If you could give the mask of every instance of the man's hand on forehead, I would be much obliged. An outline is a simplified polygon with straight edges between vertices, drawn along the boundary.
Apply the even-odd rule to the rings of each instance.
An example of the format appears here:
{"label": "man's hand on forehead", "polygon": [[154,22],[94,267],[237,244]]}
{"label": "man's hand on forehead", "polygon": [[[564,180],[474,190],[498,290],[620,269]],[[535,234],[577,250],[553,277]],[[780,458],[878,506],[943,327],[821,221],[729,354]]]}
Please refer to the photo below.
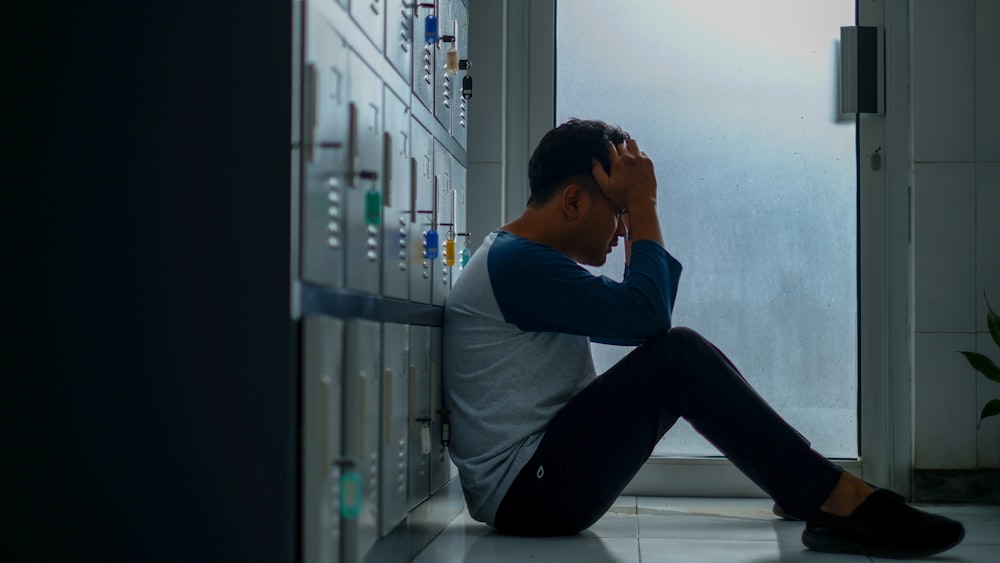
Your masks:
{"label": "man's hand on forehead", "polygon": [[620,144],[608,143],[610,172],[606,172],[602,165],[595,158],[592,173],[595,180],[607,196],[618,206],[627,210],[630,202],[642,199],[651,199],[655,202],[656,192],[656,180],[651,159],[638,147],[638,143],[630,138]]}

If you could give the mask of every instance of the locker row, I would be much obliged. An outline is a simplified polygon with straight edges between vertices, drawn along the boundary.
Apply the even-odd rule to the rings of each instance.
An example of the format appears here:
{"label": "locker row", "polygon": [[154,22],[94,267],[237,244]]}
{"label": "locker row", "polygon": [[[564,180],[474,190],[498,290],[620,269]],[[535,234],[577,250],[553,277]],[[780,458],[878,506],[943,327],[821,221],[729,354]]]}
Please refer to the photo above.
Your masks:
{"label": "locker row", "polygon": [[362,562],[380,539],[384,538],[405,521],[409,513],[458,475],[447,452],[448,421],[441,397],[441,327],[379,323],[367,320],[315,316],[303,318],[303,380],[302,391],[303,419],[303,560],[307,562]]}
{"label": "locker row", "polygon": [[367,40],[385,59],[406,84],[412,85],[412,91],[423,105],[427,107],[464,148],[466,144],[466,101],[471,95],[471,80],[464,80],[469,74],[467,54],[468,50],[468,8],[463,0],[436,0],[429,2],[418,2],[413,0],[339,0],[339,4],[348,10],[351,18],[362,31]]}
{"label": "locker row", "polygon": [[467,144],[467,107],[472,95],[471,63],[468,59],[468,10],[464,0],[436,0],[432,2],[419,2],[412,0],[308,0],[304,2],[307,22],[305,29],[306,62],[321,66],[327,57],[323,50],[334,44],[335,39],[329,36],[331,27],[335,36],[355,28],[362,32],[358,38],[365,45],[349,42],[356,51],[370,54],[364,57],[373,67],[395,73],[393,77],[386,76],[386,80],[394,82],[398,79],[408,92],[396,91],[402,98],[410,93],[426,108],[463,149]]}
{"label": "locker row", "polygon": [[[408,31],[399,33],[406,41],[391,43],[387,35],[374,31],[390,24],[413,28],[421,5],[397,2],[398,10],[377,10],[378,1],[363,10],[357,7],[368,3],[352,2],[350,9],[352,21],[317,2],[305,5],[302,123],[301,234],[300,276],[306,283],[430,304],[443,304],[451,285],[471,251],[471,235],[465,228],[466,169],[435,133],[443,126],[463,147],[465,142],[465,99],[459,105],[451,104],[450,75],[445,71],[443,42],[428,44]],[[377,47],[385,37],[385,59],[409,84],[410,66],[401,62],[402,44],[417,46],[433,60],[419,66],[427,79],[414,80],[412,92],[399,93],[383,78],[387,65],[372,64],[338,31],[356,24]],[[455,22],[466,20],[464,4],[457,2],[438,2],[436,11]],[[411,105],[419,103],[432,107],[438,124],[428,128],[412,110]],[[433,86],[438,69],[443,77],[439,89]],[[461,49],[464,40],[454,39]]]}

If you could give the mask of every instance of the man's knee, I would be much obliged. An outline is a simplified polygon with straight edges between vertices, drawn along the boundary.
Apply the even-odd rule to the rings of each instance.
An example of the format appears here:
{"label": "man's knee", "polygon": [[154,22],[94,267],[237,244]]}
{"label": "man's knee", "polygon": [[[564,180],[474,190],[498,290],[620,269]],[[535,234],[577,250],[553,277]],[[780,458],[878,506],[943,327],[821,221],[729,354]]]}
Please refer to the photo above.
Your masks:
{"label": "man's knee", "polygon": [[714,345],[698,332],[690,328],[682,326],[677,326],[669,329],[648,340],[646,344],[655,350],[649,350],[661,359],[656,361],[664,361],[672,363],[678,361],[685,362],[690,361],[699,362],[701,358],[711,354],[714,350]]}
{"label": "man's knee", "polygon": [[680,326],[675,326],[659,334],[649,341],[662,344],[666,344],[674,346],[680,345],[680,346],[701,344],[706,342],[706,339],[698,332],[688,327]]}

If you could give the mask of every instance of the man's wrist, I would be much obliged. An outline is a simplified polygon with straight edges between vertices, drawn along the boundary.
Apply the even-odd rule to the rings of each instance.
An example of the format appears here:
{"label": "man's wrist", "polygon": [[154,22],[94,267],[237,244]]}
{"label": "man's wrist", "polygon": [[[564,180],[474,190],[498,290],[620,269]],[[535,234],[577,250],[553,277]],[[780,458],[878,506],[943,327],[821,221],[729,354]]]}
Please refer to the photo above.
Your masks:
{"label": "man's wrist", "polygon": [[650,197],[638,198],[626,202],[626,210],[631,213],[634,210],[638,211],[644,209],[651,209],[655,211],[657,204],[657,198],[654,196]]}

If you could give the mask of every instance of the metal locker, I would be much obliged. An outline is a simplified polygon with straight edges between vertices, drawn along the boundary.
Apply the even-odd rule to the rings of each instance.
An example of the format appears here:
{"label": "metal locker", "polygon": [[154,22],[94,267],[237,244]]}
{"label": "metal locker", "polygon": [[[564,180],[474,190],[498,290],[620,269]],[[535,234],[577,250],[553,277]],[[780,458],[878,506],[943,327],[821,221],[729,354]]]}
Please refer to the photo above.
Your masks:
{"label": "metal locker", "polygon": [[[456,81],[457,74],[446,72],[446,61],[449,50],[458,50],[458,41],[446,42],[442,40],[438,42],[434,51],[434,65],[436,73],[434,87],[434,115],[438,122],[451,134],[452,128],[452,117],[454,104],[456,96],[460,98],[460,81]],[[454,0],[438,0],[438,20],[440,35],[454,37],[457,29],[457,20],[455,20],[453,6]]]}
{"label": "metal locker", "polygon": [[382,243],[382,294],[388,297],[408,299],[409,276],[410,216],[407,212],[410,207],[411,170],[410,153],[410,130],[411,120],[409,109],[387,86],[384,90],[384,115],[385,119],[384,148],[385,160],[382,186],[383,198]]}
{"label": "metal locker", "polygon": [[408,440],[409,444],[408,465],[408,497],[407,508],[411,511],[424,501],[429,495],[429,457],[432,450],[430,402],[431,344],[430,327],[414,325],[410,327],[410,336],[408,383],[409,410],[408,415]]}
{"label": "metal locker", "polygon": [[385,13],[385,4],[386,0],[351,0],[350,12],[353,19],[379,52],[382,52],[382,48],[384,35]]}
{"label": "metal locker", "polygon": [[431,304],[432,269],[437,260],[425,255],[425,234],[433,228],[434,222],[433,216],[434,202],[433,196],[434,176],[434,142],[430,133],[414,118],[411,122],[411,175],[409,215],[410,225],[410,232],[408,248],[411,257],[408,265],[409,279],[409,301],[427,304]]}
{"label": "metal locker", "polygon": [[382,204],[383,146],[383,90],[381,81],[372,69],[354,52],[349,51],[350,85],[348,167],[348,186],[346,190],[345,240],[346,244],[345,264],[346,288],[359,292],[378,294],[381,290],[380,237]]}
{"label": "metal locker", "polygon": [[432,451],[430,455],[429,467],[430,477],[430,493],[433,494],[457,475],[457,469],[451,461],[447,445],[450,438],[450,429],[449,414],[444,403],[442,385],[442,329],[438,327],[430,327],[430,347],[431,355],[430,382]]}
{"label": "metal locker", "polygon": [[444,256],[445,241],[457,236],[453,220],[454,210],[454,201],[451,163],[453,158],[436,139],[434,145],[434,205],[440,251],[438,259],[432,262],[432,304],[443,305],[450,291],[451,283],[451,269],[446,263]]}
{"label": "metal locker", "polygon": [[341,453],[341,424],[340,415],[343,375],[342,371],[343,323],[338,318],[318,317],[304,317],[302,325],[303,382],[302,389],[303,421],[302,445],[303,459],[302,468],[303,490],[303,560],[307,563],[334,563],[340,560],[340,469],[337,464]]}
{"label": "metal locker", "polygon": [[407,468],[409,401],[409,325],[384,323],[383,328],[383,342],[382,421],[381,470],[380,519],[379,536],[384,537],[405,519],[408,512],[407,500]]}
{"label": "metal locker", "polygon": [[412,24],[412,90],[416,97],[429,111],[433,111],[434,103],[434,83],[436,71],[435,66],[436,42],[429,43],[425,42],[425,27],[428,16],[436,15],[434,11],[428,8],[419,6],[420,2],[412,2],[410,6],[414,6],[412,13],[413,17]]}
{"label": "metal locker", "polygon": [[342,558],[345,563],[355,563],[362,560],[378,539],[379,478],[379,446],[381,352],[381,328],[379,323],[351,318],[345,322],[343,421],[342,450],[343,448],[341,485],[342,491]]}
{"label": "metal locker", "polygon": [[457,234],[454,250],[455,256],[450,275],[452,286],[456,282],[463,269],[463,252],[467,247],[471,256],[474,235],[468,231],[466,198],[467,194],[467,173],[465,167],[461,165],[459,161],[453,157],[451,162],[452,170],[452,181],[453,187],[452,192],[455,228]]}
{"label": "metal locker", "polygon": [[[467,122],[469,101],[464,98],[462,94],[463,79],[467,74],[471,74],[471,68],[467,70],[459,70],[458,74],[452,77],[452,99],[453,111],[451,133],[461,147],[466,149],[467,143]],[[457,39],[459,59],[468,59],[468,31],[469,27],[468,10],[464,2],[460,0],[455,0],[453,6],[454,17],[458,24],[458,32]]]}
{"label": "metal locker", "polygon": [[386,58],[408,85],[411,81],[412,71],[411,53],[413,53],[414,28],[413,5],[417,2],[410,2],[406,0],[388,0],[386,14],[386,31],[384,52]]}
{"label": "metal locker", "polygon": [[301,186],[301,216],[300,275],[304,281],[327,287],[339,288],[344,286],[344,223],[348,166],[349,106],[348,91],[349,81],[347,45],[323,14],[313,3],[305,3],[305,61],[302,73],[302,122],[301,126],[303,174]]}

